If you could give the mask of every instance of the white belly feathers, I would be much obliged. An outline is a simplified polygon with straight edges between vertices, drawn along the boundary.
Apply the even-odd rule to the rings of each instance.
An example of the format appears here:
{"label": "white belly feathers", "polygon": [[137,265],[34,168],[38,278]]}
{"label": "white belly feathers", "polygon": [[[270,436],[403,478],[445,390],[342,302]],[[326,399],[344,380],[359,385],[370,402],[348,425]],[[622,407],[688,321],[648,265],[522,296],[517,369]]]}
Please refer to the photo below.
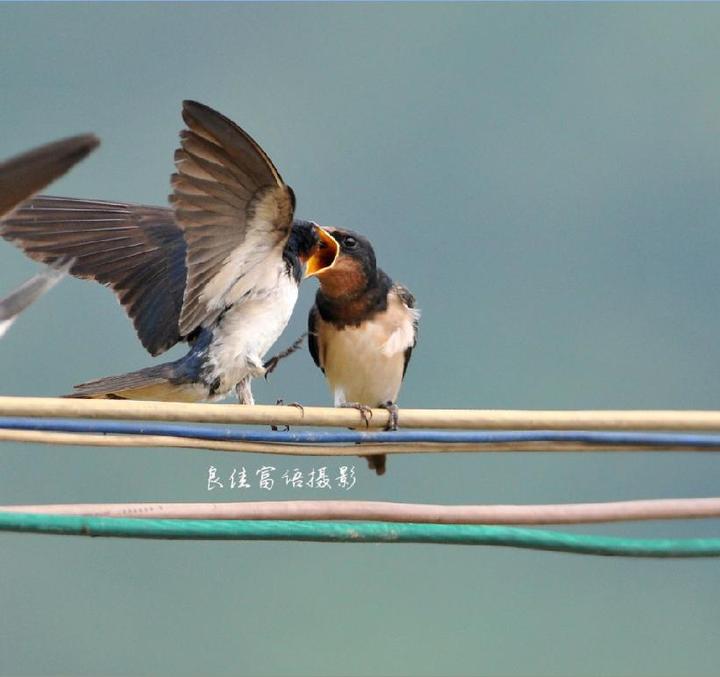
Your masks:
{"label": "white belly feathers", "polygon": [[247,375],[257,376],[256,370],[262,366],[264,356],[287,326],[298,297],[298,284],[283,270],[277,276],[274,283],[250,297],[235,304],[224,315],[214,334],[208,353],[208,363],[212,373],[222,379],[218,392],[228,392]]}
{"label": "white belly feathers", "polygon": [[388,311],[374,319],[363,322],[359,327],[348,327],[338,329],[323,321],[319,330],[320,357],[336,406],[350,401],[373,406],[396,401],[402,383],[405,360],[405,351],[414,344],[414,327],[415,313],[396,298],[392,298]]}

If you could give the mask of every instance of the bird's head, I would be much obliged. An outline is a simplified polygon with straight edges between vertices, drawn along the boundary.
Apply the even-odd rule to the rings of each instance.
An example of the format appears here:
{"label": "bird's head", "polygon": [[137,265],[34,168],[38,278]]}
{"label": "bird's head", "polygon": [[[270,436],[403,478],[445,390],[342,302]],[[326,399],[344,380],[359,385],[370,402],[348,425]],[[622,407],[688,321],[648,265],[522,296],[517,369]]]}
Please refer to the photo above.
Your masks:
{"label": "bird's head", "polygon": [[317,276],[322,289],[331,296],[340,296],[351,295],[365,288],[377,275],[376,261],[373,247],[366,238],[352,231],[329,227],[322,227],[319,233],[320,243],[316,254],[308,261],[307,276]]}
{"label": "bird's head", "polygon": [[[297,258],[300,264],[305,267],[305,277],[316,274],[324,268],[333,264],[338,250],[337,243],[317,223],[295,219],[293,222],[290,236],[285,249]],[[299,269],[301,277],[303,272]]]}

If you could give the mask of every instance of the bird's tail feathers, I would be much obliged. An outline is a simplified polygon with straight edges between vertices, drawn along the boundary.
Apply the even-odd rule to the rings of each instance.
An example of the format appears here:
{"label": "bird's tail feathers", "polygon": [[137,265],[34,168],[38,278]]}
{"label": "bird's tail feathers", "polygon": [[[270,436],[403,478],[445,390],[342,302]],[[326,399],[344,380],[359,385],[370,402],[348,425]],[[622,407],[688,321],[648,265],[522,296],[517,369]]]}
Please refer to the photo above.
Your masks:
{"label": "bird's tail feathers", "polygon": [[386,471],[387,454],[382,454],[380,455],[371,455],[363,457],[368,461],[368,468],[375,471],[378,476],[384,475]]}
{"label": "bird's tail feathers", "polygon": [[106,377],[90,381],[74,386],[73,392],[65,396],[71,398],[147,400],[164,401],[197,402],[205,399],[202,389],[195,384],[177,378],[176,363],[166,363],[125,374]]}

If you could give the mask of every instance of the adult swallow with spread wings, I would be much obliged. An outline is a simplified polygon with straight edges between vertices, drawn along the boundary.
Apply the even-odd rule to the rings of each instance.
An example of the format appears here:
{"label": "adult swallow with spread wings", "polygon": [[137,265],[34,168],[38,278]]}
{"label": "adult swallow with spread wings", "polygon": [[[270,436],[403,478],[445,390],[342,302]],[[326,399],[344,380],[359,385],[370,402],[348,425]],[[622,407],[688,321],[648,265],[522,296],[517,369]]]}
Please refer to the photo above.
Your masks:
{"label": "adult swallow with spread wings", "polygon": [[[80,135],[44,145],[0,163],[0,219],[7,216],[21,203],[62,175],[78,162],[84,158],[100,143],[94,135]],[[33,277],[0,301],[0,337],[2,337],[21,312],[56,284],[63,276],[69,267],[70,262],[60,260],[57,266],[51,266]]]}
{"label": "adult swallow with spread wings", "polygon": [[172,177],[172,209],[41,196],[23,205],[2,228],[1,235],[22,248],[31,257],[49,263],[67,255],[76,258],[69,273],[110,286],[128,313],[145,348],[156,356],[182,340],[190,343],[190,351],[180,359],[127,374],[103,378],[75,386],[73,397],[188,401],[202,401],[223,398],[235,388],[240,402],[252,405],[251,379],[264,374],[263,357],[287,325],[295,304],[304,266],[310,275],[333,262],[337,245],[317,224],[293,219],[296,198],[264,151],[246,132],[221,114],[198,102],[184,101],[182,114],[187,128],[181,131],[181,145],[175,155],[176,172]]}
{"label": "adult swallow with spread wings", "polygon": [[[420,314],[412,294],[402,285],[393,282],[389,276],[377,266],[373,247],[367,239],[354,232],[327,227],[326,232],[337,242],[339,251],[329,251],[327,265],[316,271],[320,284],[314,305],[309,314],[309,349],[316,364],[323,371],[337,406],[355,407],[363,411],[370,407],[385,407],[390,413],[389,430],[397,429],[398,417],[397,398],[416,341]],[[367,456],[370,468],[375,469],[378,475],[385,474],[386,455]]]}

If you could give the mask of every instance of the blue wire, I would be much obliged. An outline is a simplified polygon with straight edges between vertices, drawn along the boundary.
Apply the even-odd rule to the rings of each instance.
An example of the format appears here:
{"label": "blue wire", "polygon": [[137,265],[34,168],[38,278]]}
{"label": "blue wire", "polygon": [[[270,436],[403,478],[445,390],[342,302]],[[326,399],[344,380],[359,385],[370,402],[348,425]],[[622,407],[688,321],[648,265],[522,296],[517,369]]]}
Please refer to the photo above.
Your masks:
{"label": "blue wire", "polygon": [[524,431],[454,431],[408,430],[368,432],[356,431],[261,431],[242,428],[170,423],[35,418],[31,417],[0,417],[0,429],[47,431],[58,432],[170,436],[220,441],[253,442],[276,444],[358,444],[381,443],[493,444],[519,442],[565,442],[590,444],[600,446],[637,446],[678,447],[704,449],[720,448],[720,434],[696,433],[620,432],[608,431],[556,431],[552,430]]}

